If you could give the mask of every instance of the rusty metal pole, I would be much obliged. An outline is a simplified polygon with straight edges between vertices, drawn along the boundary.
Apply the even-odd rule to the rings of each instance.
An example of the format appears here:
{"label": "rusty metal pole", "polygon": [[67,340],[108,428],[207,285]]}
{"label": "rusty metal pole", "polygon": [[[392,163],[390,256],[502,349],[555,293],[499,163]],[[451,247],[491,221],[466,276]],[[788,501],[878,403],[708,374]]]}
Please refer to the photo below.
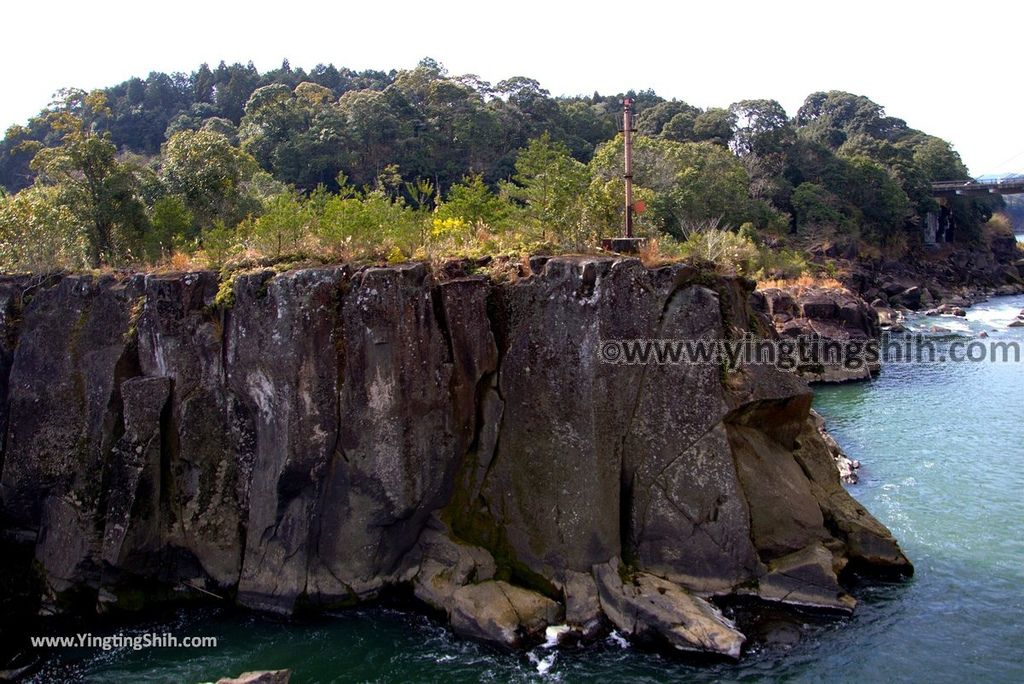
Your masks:
{"label": "rusty metal pole", "polygon": [[627,97],[623,100],[624,110],[623,116],[624,134],[624,167],[625,199],[625,235],[628,239],[633,237],[633,217],[632,176],[632,140],[631,135],[633,131],[632,116],[633,99]]}

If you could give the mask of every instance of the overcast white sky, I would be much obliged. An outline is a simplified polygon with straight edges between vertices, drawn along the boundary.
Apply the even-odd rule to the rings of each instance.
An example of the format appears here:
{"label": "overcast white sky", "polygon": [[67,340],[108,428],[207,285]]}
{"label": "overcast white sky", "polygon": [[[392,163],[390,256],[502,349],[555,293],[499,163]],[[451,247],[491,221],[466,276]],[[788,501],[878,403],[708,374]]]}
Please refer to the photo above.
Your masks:
{"label": "overcast white sky", "polygon": [[252,60],[261,71],[277,66],[286,56],[293,66],[310,68],[320,61],[358,69],[409,68],[428,55],[445,64],[451,73],[475,73],[493,82],[515,74],[533,77],[554,94],[607,93],[646,88],[702,106],[725,106],[742,98],[777,98],[792,116],[806,95],[817,90],[840,89],[868,96],[911,125],[951,141],[975,175],[1024,170],[1024,91],[1018,78],[1024,2],[901,2],[897,0],[836,3],[822,1],[572,2],[524,0],[499,3],[458,1],[318,2],[113,1],[81,2],[16,0],[3,8],[0,61],[3,65],[0,127],[21,123],[44,106],[59,87],[99,88],[154,71],[191,71],[200,64]]}

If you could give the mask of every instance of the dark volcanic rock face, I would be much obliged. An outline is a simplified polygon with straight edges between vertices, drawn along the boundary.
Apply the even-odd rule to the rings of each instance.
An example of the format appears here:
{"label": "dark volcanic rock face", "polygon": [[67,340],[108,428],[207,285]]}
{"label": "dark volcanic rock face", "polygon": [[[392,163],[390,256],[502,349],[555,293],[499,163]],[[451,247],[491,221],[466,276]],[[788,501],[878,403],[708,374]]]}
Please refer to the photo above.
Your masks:
{"label": "dark volcanic rock face", "polygon": [[225,367],[228,387],[252,420],[254,452],[248,479],[248,511],[243,524],[246,534],[237,593],[242,604],[287,613],[305,590],[308,569],[316,555],[313,525],[320,514],[321,491],[338,443],[339,377],[343,357],[336,337],[339,333],[341,290],[346,274],[342,268],[289,273],[273,279],[273,272],[261,272],[237,278],[235,285],[235,303],[226,326]]}
{"label": "dark volcanic rock face", "polygon": [[225,365],[226,314],[212,306],[219,285],[214,274],[200,273],[181,276],[147,276],[135,333],[140,374],[168,379],[172,391],[162,415],[157,493],[162,540],[151,560],[166,580],[206,579],[218,589],[237,585],[245,542],[245,527],[255,446],[253,413],[229,387]]}
{"label": "dark volcanic rock face", "polygon": [[39,531],[36,552],[55,590],[63,591],[98,583],[105,514],[110,497],[103,475],[114,447],[123,431],[121,382],[137,374],[137,361],[130,352],[132,307],[141,293],[142,278],[137,277],[118,282],[111,278],[70,277],[38,292],[23,314],[9,377],[8,426],[2,482],[5,517],[11,526]]}
{"label": "dark volcanic rock face", "polygon": [[[234,596],[243,605],[281,613],[370,599],[387,586],[408,583],[462,633],[516,647],[539,637],[551,622],[566,619],[583,633],[594,634],[603,612],[616,624],[644,617],[633,636],[735,657],[743,640],[706,597],[753,592],[767,600],[849,611],[837,574],[849,561],[861,568],[908,573],[911,567],[886,529],[859,507],[841,486],[828,448],[809,419],[810,392],[796,376],[762,366],[727,373],[717,365],[627,365],[601,362],[602,340],[740,337],[749,325],[770,327],[751,307],[749,282],[708,276],[682,264],[650,271],[635,260],[560,258],[536,262],[539,273],[507,285],[470,277],[439,282],[424,264],[354,270],[346,266],[243,274],[223,285],[213,273],[55,278],[44,282],[0,281],[0,419],[7,421],[0,481],[5,531],[33,541],[52,605],[129,606],[139,587],[187,585]],[[779,307],[828,308],[833,320],[861,323],[832,302],[780,302]],[[215,304],[220,287],[233,287],[231,307]]]}

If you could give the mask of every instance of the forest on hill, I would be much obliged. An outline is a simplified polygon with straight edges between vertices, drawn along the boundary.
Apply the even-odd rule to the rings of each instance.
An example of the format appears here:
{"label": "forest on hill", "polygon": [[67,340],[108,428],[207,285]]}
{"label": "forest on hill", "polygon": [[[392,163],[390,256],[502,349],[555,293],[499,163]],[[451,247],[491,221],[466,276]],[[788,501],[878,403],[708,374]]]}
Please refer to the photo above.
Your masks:
{"label": "forest on hill", "polygon": [[[725,258],[741,271],[768,273],[803,267],[799,254],[779,247],[811,232],[898,255],[914,247],[923,215],[938,208],[928,189],[931,181],[968,178],[968,171],[948,142],[912,128],[866,97],[838,91],[812,93],[792,117],[775,100],[747,100],[704,110],[648,91],[555,98],[531,78],[513,77],[492,85],[473,75],[451,75],[436,60],[424,59],[413,69],[359,72],[322,64],[307,72],[287,64],[262,74],[251,64],[201,66],[189,75],[156,73],[93,92],[67,89],[26,125],[10,127],[0,144],[0,264],[7,271],[173,263],[217,267],[239,259],[356,258],[391,260],[536,251],[588,251],[622,224],[622,173],[621,100],[628,95],[636,102],[635,186],[647,209],[636,221],[641,234],[658,238],[664,254]],[[957,240],[976,241],[997,200],[957,199]]]}

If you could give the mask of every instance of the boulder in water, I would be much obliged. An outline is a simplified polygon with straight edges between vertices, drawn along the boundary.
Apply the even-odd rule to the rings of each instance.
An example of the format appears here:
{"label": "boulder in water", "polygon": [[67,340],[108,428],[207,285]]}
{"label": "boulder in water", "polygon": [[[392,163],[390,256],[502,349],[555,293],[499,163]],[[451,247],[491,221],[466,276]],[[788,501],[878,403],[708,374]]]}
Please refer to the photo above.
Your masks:
{"label": "boulder in water", "polygon": [[812,421],[821,438],[835,462],[841,479],[848,484],[855,484],[859,480],[855,470],[861,467],[859,461],[849,458],[843,449],[827,431],[824,418],[816,411],[812,409],[810,412]]}
{"label": "boulder in water", "polygon": [[285,668],[281,670],[255,671],[243,673],[237,677],[220,678],[215,684],[289,684],[291,672]]}
{"label": "boulder in water", "polygon": [[568,570],[565,574],[565,578],[562,584],[563,593],[565,597],[565,623],[586,639],[596,635],[600,629],[603,621],[600,602],[596,583],[592,575],[585,573]]}
{"label": "boulder in water", "polygon": [[420,551],[419,571],[413,581],[414,596],[435,609],[450,613],[453,605],[453,596],[457,589],[468,584],[492,579],[496,571],[495,561],[489,552],[479,547],[453,541],[446,527],[437,518],[432,518],[423,532],[418,543]]}
{"label": "boulder in water", "polygon": [[847,613],[853,612],[857,600],[842,590],[838,583],[837,572],[842,570],[844,563],[837,563],[833,554],[821,542],[815,542],[800,550],[769,562],[767,575],[759,580],[757,594],[762,599],[783,601],[792,604]]}
{"label": "boulder in water", "polygon": [[662,641],[679,650],[726,656],[735,659],[739,657],[745,638],[719,610],[706,600],[692,595],[677,584],[644,572],[631,572],[620,566],[618,558],[613,558],[609,563],[595,566],[594,572],[604,612],[620,632],[630,637],[646,641]]}
{"label": "boulder in water", "polygon": [[948,315],[960,317],[966,317],[966,312],[963,307],[949,304],[943,304],[939,306],[926,311],[926,315],[931,316]]}
{"label": "boulder in water", "polygon": [[452,628],[461,635],[514,649],[541,640],[548,626],[559,624],[562,618],[561,607],[554,601],[538,593],[498,580],[490,580],[468,585],[459,588],[453,593],[450,615]]}

